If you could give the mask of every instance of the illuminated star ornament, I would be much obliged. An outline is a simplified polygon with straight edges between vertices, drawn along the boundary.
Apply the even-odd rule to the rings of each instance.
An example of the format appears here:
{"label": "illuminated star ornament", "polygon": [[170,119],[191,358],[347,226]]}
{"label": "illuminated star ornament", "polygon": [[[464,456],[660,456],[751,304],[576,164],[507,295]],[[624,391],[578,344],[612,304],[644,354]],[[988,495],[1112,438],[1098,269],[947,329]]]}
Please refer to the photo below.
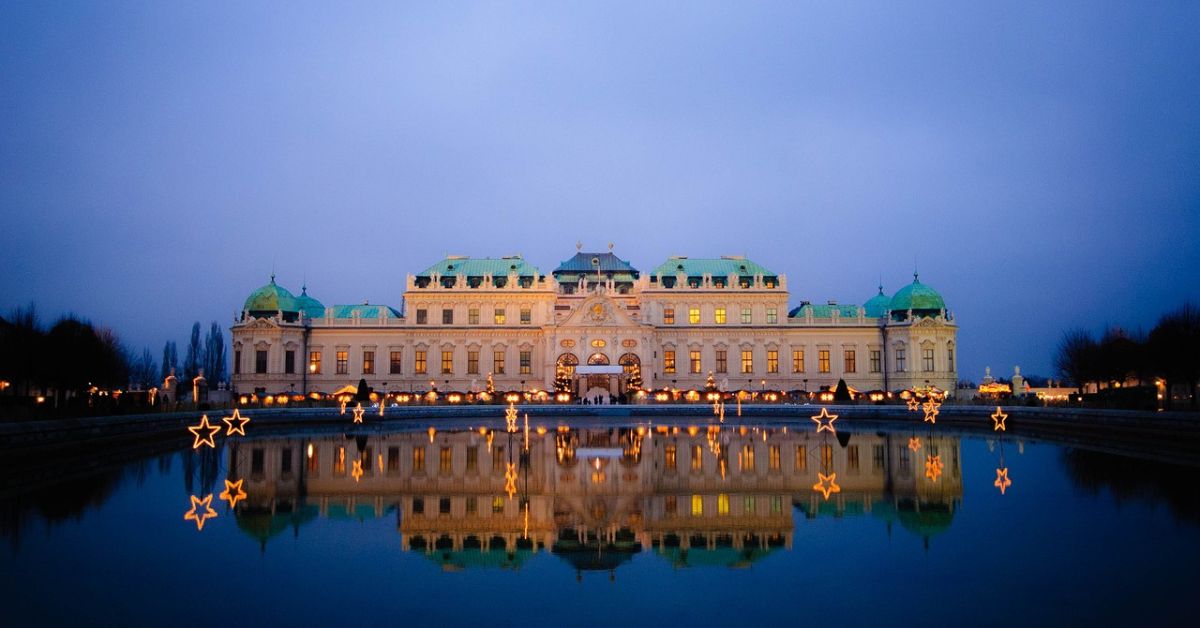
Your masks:
{"label": "illuminated star ornament", "polygon": [[340,406],[340,414],[345,416],[347,404],[346,401],[341,401]]}
{"label": "illuminated star ornament", "polygon": [[919,437],[914,436],[909,439],[908,446],[909,449],[914,452],[920,450],[921,446],[921,441]]}
{"label": "illuminated star ornament", "polygon": [[505,480],[505,490],[508,496],[511,500],[517,491],[516,486],[517,473],[515,463],[508,462],[510,463],[506,463]]}
{"label": "illuminated star ornament", "polygon": [[505,419],[506,417],[506,428],[508,432],[517,432],[517,424],[518,412],[513,402],[510,402],[509,406],[506,410]]}
{"label": "illuminated star ornament", "polygon": [[351,474],[357,484],[360,480],[364,474],[364,472],[361,460],[354,460],[352,464],[352,469]]}
{"label": "illuminated star ornament", "polygon": [[996,412],[991,417],[994,423],[994,431],[1006,431],[1006,427],[1005,422],[1008,417],[1008,415],[1002,412],[1001,408],[997,405]]}
{"label": "illuminated star ornament", "polygon": [[827,408],[822,407],[820,413],[811,417],[812,420],[818,424],[817,433],[824,431],[828,431],[832,433],[837,433],[832,423],[837,420],[838,416],[829,414]]}
{"label": "illuminated star ornament", "polygon": [[353,423],[363,423],[364,410],[359,402],[353,410]]}
{"label": "illuminated star ornament", "polygon": [[[213,438],[221,429],[219,426],[210,424],[206,415],[202,415],[200,423],[196,426],[190,426],[187,428],[194,436],[194,440],[193,449],[198,449],[203,445],[215,448],[215,443]],[[208,432],[202,436],[202,432]]]}
{"label": "illuminated star ornament", "polygon": [[942,473],[944,466],[940,458],[940,455],[928,455],[925,465],[925,476],[932,481],[937,481]]}
{"label": "illuminated star ornament", "polygon": [[818,472],[819,483],[813,485],[813,490],[822,493],[824,499],[828,501],[830,494],[838,493],[842,490],[836,483],[836,472],[826,475],[822,473]]}
{"label": "illuminated star ornament", "polygon": [[219,496],[220,499],[228,501],[230,508],[234,508],[237,502],[248,497],[243,488],[244,478],[233,482],[224,479],[225,489]]}
{"label": "illuminated star ornament", "polygon": [[939,411],[938,409],[941,404],[931,397],[923,406],[924,412],[925,413],[924,420],[925,422],[936,423],[936,418]]}
{"label": "illuminated star ornament", "polygon": [[[217,512],[211,506],[213,496],[210,492],[206,497],[202,499],[196,496],[190,496],[191,503],[191,507],[184,515],[184,520],[196,521],[197,531],[202,531],[206,520],[217,517]],[[199,510],[203,507],[203,511]]]}
{"label": "illuminated star ornament", "polygon": [[996,478],[993,485],[1000,490],[1001,495],[1004,495],[1007,488],[1011,486],[1012,482],[1008,477],[1008,471],[1007,467],[1001,467],[996,469]]}
{"label": "illuminated star ornament", "polygon": [[918,401],[915,396],[909,398],[907,402],[907,406],[908,410],[912,411],[916,411],[920,407],[920,403]]}
{"label": "illuminated star ornament", "polygon": [[249,418],[241,416],[239,409],[235,408],[231,417],[222,418],[222,421],[226,423],[227,427],[226,436],[237,434],[245,436],[244,426],[251,420]]}

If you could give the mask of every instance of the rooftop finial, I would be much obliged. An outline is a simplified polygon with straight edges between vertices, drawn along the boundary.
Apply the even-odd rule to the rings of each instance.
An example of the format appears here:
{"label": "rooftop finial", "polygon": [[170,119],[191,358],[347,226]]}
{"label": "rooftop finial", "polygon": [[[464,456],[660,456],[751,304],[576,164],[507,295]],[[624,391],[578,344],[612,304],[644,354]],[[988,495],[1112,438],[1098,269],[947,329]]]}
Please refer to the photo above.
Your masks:
{"label": "rooftop finial", "polygon": [[612,251],[614,247],[614,243],[609,241],[608,246],[609,251]]}
{"label": "rooftop finial", "polygon": [[919,275],[915,270],[913,274],[914,278],[914,283],[919,283]]}
{"label": "rooftop finial", "polygon": [[577,241],[576,245],[577,251],[581,251],[582,247],[582,243],[581,241]]}

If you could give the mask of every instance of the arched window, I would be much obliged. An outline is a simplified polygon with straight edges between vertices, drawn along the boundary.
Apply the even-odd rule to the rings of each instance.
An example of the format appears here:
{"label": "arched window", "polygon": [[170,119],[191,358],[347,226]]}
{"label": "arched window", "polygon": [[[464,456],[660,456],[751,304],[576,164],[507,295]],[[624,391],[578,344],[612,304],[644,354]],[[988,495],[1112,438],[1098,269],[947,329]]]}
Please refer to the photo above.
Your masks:
{"label": "arched window", "polygon": [[623,368],[624,373],[627,375],[631,373],[634,366],[636,365],[640,367],[640,359],[635,353],[626,353],[621,356],[618,362]]}
{"label": "arched window", "polygon": [[572,353],[564,353],[559,356],[557,360],[557,365],[563,366],[567,370],[568,374],[573,375],[576,367],[579,363],[578,358]]}
{"label": "arched window", "polygon": [[591,355],[588,359],[588,365],[606,365],[610,364],[609,358],[603,353],[598,352]]}

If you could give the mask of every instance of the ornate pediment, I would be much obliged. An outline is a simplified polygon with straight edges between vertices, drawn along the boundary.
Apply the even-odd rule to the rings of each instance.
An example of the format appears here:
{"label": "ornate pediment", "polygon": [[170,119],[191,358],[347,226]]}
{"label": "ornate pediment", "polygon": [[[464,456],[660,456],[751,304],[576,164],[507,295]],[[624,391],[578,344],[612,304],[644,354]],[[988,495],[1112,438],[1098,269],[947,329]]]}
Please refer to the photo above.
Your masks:
{"label": "ornate pediment", "polygon": [[621,304],[604,295],[596,294],[585,299],[574,308],[563,322],[559,324],[559,328],[566,327],[633,327],[642,326],[639,322],[633,319]]}
{"label": "ornate pediment", "polygon": [[258,318],[248,325],[249,329],[258,330],[279,329],[280,327],[274,319],[270,318]]}

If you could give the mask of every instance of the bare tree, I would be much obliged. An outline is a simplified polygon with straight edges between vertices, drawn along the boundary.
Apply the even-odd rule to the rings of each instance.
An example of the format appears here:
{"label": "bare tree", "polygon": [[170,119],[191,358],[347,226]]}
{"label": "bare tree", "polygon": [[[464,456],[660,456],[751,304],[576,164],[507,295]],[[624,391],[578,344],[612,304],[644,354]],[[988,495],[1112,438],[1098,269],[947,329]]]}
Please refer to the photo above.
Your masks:
{"label": "bare tree", "polygon": [[1165,380],[1166,390],[1165,400],[1167,409],[1172,406],[1171,394],[1172,386],[1181,383],[1187,384],[1192,409],[1198,408],[1196,390],[1200,375],[1200,309],[1188,302],[1176,310],[1163,315],[1148,336],[1148,351],[1154,372]]}
{"label": "bare tree", "polygon": [[1098,354],[1098,345],[1089,332],[1081,328],[1077,328],[1064,333],[1063,337],[1059,344],[1055,360],[1055,366],[1059,374],[1066,379],[1074,383],[1081,394],[1085,385],[1094,379]]}

